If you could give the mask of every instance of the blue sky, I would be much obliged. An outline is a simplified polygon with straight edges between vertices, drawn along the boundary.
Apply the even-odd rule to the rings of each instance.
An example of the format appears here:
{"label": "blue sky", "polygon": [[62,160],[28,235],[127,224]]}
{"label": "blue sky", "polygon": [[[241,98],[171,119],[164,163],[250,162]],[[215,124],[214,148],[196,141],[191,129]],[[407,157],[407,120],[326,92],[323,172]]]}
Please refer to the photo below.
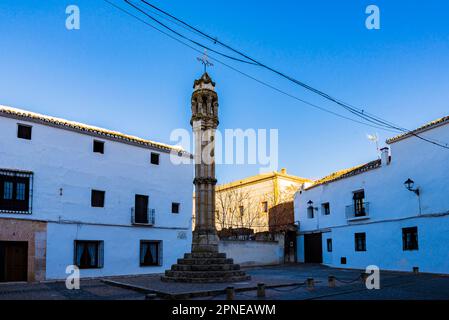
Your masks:
{"label": "blue sky", "polygon": [[[153,0],[155,4],[256,58],[341,99],[410,129],[449,113],[449,1],[410,1],[292,1],[193,1]],[[190,129],[190,97],[193,80],[201,75],[201,67],[196,60],[198,54],[118,11],[102,0],[59,0],[31,1],[2,0],[0,4],[0,103],[108,128],[168,143],[171,130],[178,128]],[[376,158],[375,146],[366,139],[366,134],[378,132],[382,142],[393,134],[346,121],[313,109],[267,88],[217,63],[209,72],[217,83],[220,102],[220,128],[272,128],[279,129],[279,168],[286,167],[290,173],[314,178]],[[293,94],[339,112],[339,107],[322,100],[266,71],[234,64],[240,69]],[[217,168],[219,183],[259,173],[256,165],[222,165]],[[79,5],[81,13],[81,30],[69,31],[65,28],[65,7],[71,4]],[[365,29],[365,7],[375,3],[381,10],[381,30]],[[121,0],[110,0],[124,6]]]}

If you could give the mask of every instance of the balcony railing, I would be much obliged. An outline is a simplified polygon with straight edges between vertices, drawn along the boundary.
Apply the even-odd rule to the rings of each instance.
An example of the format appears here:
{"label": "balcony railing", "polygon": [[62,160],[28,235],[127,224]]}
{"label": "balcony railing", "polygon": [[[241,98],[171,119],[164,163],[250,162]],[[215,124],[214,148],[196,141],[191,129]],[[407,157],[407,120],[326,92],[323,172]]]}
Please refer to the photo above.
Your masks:
{"label": "balcony railing", "polygon": [[141,210],[143,209],[136,210],[134,206],[131,209],[131,223],[135,225],[147,225],[151,226],[155,224],[155,209],[147,209]]}
{"label": "balcony railing", "polygon": [[352,205],[346,206],[346,216],[347,220],[356,220],[369,219],[369,204],[368,202],[364,202],[360,207],[360,205],[356,206],[354,204]]}

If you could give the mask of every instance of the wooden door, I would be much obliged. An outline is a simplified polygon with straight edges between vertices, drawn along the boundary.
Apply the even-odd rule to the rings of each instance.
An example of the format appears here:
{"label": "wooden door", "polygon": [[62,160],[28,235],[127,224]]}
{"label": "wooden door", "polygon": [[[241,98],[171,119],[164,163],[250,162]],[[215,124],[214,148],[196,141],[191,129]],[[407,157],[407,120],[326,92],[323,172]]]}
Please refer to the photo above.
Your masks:
{"label": "wooden door", "polygon": [[138,223],[148,223],[148,196],[142,195],[136,195],[135,198],[135,222]]}
{"label": "wooden door", "polygon": [[28,257],[28,243],[26,242],[4,241],[0,243],[0,282],[27,281]]}
{"label": "wooden door", "polygon": [[323,259],[322,254],[322,234],[320,233],[314,233],[312,234],[305,234],[304,237],[304,252],[305,256],[304,256],[306,264],[307,263],[322,263]]}

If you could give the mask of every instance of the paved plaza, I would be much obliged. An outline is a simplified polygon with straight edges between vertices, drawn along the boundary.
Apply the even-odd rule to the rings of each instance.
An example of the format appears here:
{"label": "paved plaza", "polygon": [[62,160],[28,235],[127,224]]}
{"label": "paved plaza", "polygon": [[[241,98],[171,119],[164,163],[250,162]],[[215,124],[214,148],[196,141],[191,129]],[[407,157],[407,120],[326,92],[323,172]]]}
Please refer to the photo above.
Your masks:
{"label": "paved plaza", "polygon": [[[80,290],[67,290],[64,282],[26,283],[8,283],[0,284],[0,300],[143,300],[147,297],[152,297],[156,299],[189,299],[222,300],[226,299],[225,288],[231,286],[235,288],[235,298],[241,300],[263,299],[257,297],[255,289],[258,283],[264,283],[266,287],[266,300],[372,300],[385,299],[402,300],[417,299],[434,300],[449,299],[449,277],[436,275],[393,272],[380,272],[380,290],[368,290],[360,280],[360,270],[333,269],[319,265],[310,265],[298,264],[245,269],[252,278],[250,281],[231,283],[209,284],[167,283],[160,281],[160,275],[146,275],[82,280]],[[331,275],[336,277],[336,287],[328,287],[328,277]],[[308,278],[314,278],[314,288],[308,288],[306,282]]]}

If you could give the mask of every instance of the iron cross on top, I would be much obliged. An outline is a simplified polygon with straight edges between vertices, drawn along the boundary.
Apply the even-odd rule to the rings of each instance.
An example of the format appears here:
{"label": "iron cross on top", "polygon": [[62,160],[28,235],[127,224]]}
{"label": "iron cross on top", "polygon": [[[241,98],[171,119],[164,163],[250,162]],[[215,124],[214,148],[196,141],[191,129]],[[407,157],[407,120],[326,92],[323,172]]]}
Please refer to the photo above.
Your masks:
{"label": "iron cross on top", "polygon": [[197,57],[197,60],[201,62],[204,66],[204,72],[208,71],[207,70],[207,67],[212,66],[213,66],[213,62],[212,64],[208,59],[207,50],[205,49],[202,57]]}

